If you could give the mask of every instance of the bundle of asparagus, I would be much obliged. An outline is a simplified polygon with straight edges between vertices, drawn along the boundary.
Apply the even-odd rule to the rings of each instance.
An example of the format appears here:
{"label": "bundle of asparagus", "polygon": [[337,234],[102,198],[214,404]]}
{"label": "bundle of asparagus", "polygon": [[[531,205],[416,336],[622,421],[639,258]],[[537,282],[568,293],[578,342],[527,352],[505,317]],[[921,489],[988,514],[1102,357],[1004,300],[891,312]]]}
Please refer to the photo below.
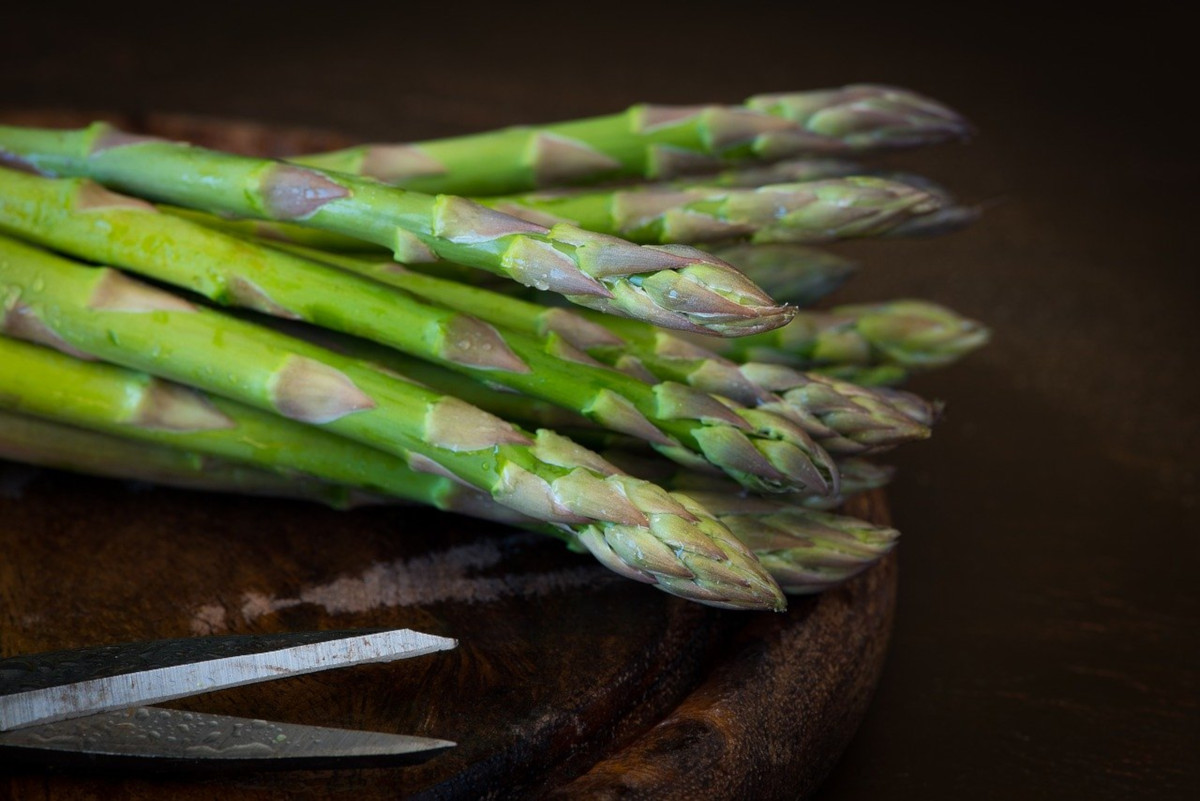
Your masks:
{"label": "bundle of asparagus", "polygon": [[[782,609],[785,595],[816,592],[864,570],[895,545],[896,531],[831,513],[846,495],[885,484],[891,472],[862,458],[929,435],[941,406],[891,386],[915,371],[946,365],[986,341],[986,329],[934,304],[908,300],[808,311],[854,271],[849,262],[798,243],[943,231],[972,219],[943,189],[912,175],[872,173],[827,156],[958,139],[968,127],[949,109],[901,89],[861,87],[753,98],[741,107],[635,107],[620,115],[414,144],[366,146],[279,163],[126,134],[100,123],[75,132],[0,126],[0,458],[195,488],[306,498],[342,507],[363,503],[422,503],[555,536],[621,574],[704,604],[741,609]],[[639,178],[661,183],[571,190],[570,185]],[[661,181],[702,169],[708,177]]]}

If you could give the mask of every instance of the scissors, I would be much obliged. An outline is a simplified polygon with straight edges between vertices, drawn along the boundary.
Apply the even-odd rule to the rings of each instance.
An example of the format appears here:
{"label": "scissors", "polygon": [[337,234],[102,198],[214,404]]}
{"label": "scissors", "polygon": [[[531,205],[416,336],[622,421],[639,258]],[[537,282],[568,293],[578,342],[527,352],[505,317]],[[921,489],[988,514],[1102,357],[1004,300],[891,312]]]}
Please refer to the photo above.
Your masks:
{"label": "scissors", "polygon": [[148,705],[223,689],[348,666],[392,661],[455,648],[458,641],[409,630],[366,630],[199,637],[113,645],[0,659],[0,760],[22,764],[145,769],[314,768],[418,764],[456,744],[450,741],[394,734],[274,722],[161,708]]}

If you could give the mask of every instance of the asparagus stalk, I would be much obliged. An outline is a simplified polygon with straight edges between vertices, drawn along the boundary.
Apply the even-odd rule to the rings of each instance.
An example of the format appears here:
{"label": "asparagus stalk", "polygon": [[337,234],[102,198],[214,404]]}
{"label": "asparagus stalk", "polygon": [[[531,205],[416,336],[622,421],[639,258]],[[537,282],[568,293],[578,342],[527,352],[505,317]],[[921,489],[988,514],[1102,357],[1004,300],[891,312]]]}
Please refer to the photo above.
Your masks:
{"label": "asparagus stalk", "polygon": [[[797,422],[826,452],[835,457],[879,454],[904,443],[926,439],[931,435],[930,428],[940,414],[941,406],[899,389],[889,394],[819,375],[798,373],[782,365],[745,365],[768,373],[762,380],[774,381],[783,396],[762,403],[758,408]],[[506,419],[531,427],[550,427],[569,432],[572,439],[601,443],[630,442],[631,438],[612,439],[585,418],[557,407],[540,404],[527,396],[495,391],[486,385],[428,363],[394,355],[378,354],[375,358],[388,366],[445,394],[452,395]]]}
{"label": "asparagus stalk", "polygon": [[[396,264],[371,262],[340,254],[325,254],[295,247],[290,249],[405,289],[441,305],[477,316],[498,326],[532,334],[561,336],[568,344],[647,383],[678,382],[795,422],[828,451],[845,454],[873,452],[929,436],[929,428],[892,406],[892,400],[847,383],[775,368],[762,373],[772,384],[767,386],[752,373],[712,352],[645,324],[592,313],[585,321],[577,313],[551,308],[397,268]],[[513,409],[521,401],[489,392],[479,384],[456,382],[422,366],[405,363],[396,368],[407,374],[422,370],[418,379],[506,418],[528,420],[535,411],[551,427],[579,424],[552,412],[549,418],[540,409]],[[905,392],[895,397],[911,407],[925,402]],[[370,358],[387,362],[388,355],[375,353]]]}
{"label": "asparagus stalk", "polygon": [[946,202],[937,195],[905,183],[868,176],[851,176],[806,182],[769,185],[751,189],[699,186],[681,189],[649,187],[512,195],[484,201],[493,209],[543,225],[572,225],[646,244],[699,243],[744,238],[756,244],[773,243],[813,243],[887,234],[940,210]]}
{"label": "asparagus stalk", "polygon": [[[333,251],[366,254],[382,258],[390,252],[387,248],[376,246],[362,240],[323,230],[304,227],[293,223],[279,222],[223,216],[184,207],[159,204],[160,211],[246,238],[288,243],[314,248]],[[499,283],[510,283],[509,279],[476,269],[463,267],[464,272],[476,280],[484,281],[490,278]],[[438,261],[439,268],[451,269]]]}
{"label": "asparagus stalk", "polygon": [[820,374],[803,373],[782,365],[748,362],[740,365],[698,345],[629,321],[591,317],[592,321],[601,324],[623,339],[620,347],[597,344],[587,351],[593,356],[650,380],[680,381],[718,396],[753,405],[798,423],[827,452],[836,456],[878,453],[904,443],[928,438],[937,414],[925,399],[896,389],[886,394]]}
{"label": "asparagus stalk", "polygon": [[698,341],[728,357],[738,360],[784,364],[801,369],[832,367],[869,368],[879,366],[893,369],[883,374],[888,377],[902,376],[902,371],[925,370],[949,365],[987,342],[990,334],[986,327],[937,304],[919,300],[898,300],[881,303],[844,305],[825,311],[800,311],[794,321],[782,329],[729,342],[706,336]]}
{"label": "asparagus stalk", "polygon": [[66,131],[0,126],[0,152],[10,161],[49,175],[88,177],[139,196],[235,216],[290,222],[357,238],[391,249],[400,261],[448,260],[497,273],[525,285],[557,293],[576,303],[612,313],[648,319],[664,327],[702,328],[727,336],[778,327],[792,315],[729,265],[698,251],[670,247],[648,248],[565,224],[551,229],[490,210],[466,199],[448,195],[430,196],[380,184],[376,181],[122,133],[101,122],[82,130]]}
{"label": "asparagus stalk", "polygon": [[598,423],[652,440],[662,451],[689,464],[707,458],[748,485],[761,488],[829,487],[833,478],[827,457],[797,425],[757,410],[734,411],[694,389],[674,384],[649,385],[598,364],[563,343],[496,329],[467,316],[425,303],[408,294],[300,257],[229,237],[185,220],[159,214],[153,208],[78,180],[53,180],[11,173],[0,176],[0,227],[90,260],[115,264],[197,292],[219,302],[244,306],[365,337],[476,377],[583,412]]}
{"label": "asparagus stalk", "polygon": [[[100,358],[202,389],[360,442],[403,458],[412,470],[450,476],[487,493],[500,504],[561,527],[611,569],[679,595],[715,604],[751,608],[779,608],[782,598],[767,574],[721,524],[688,500],[675,498],[654,485],[623,475],[600,457],[546,429],[532,435],[459,400],[443,396],[320,348],[198,307],[174,295],[138,283],[109,268],[84,268],[9,240],[0,240],[0,297],[7,298],[1,329],[9,335]],[[207,427],[223,427],[220,417]]]}
{"label": "asparagus stalk", "polygon": [[[307,492],[318,480],[375,496],[384,495],[425,501],[444,509],[454,504],[452,488],[465,486],[439,475],[412,470],[402,458],[343,438],[326,431],[165,380],[103,362],[86,360],[6,336],[0,336],[0,406],[9,413],[34,417],[109,438],[118,443],[160,446],[174,457],[131,459],[123,470],[150,471],[143,477],[156,481],[164,471],[187,478],[203,473],[214,458],[224,464],[253,465],[281,480],[296,480],[295,487]],[[52,437],[13,443],[6,425],[1,436],[14,456],[27,461],[34,452],[55,460],[54,466],[96,468],[125,454],[114,446],[85,447],[81,442],[58,445],[53,453],[46,454]],[[178,461],[179,452],[193,452],[199,456]],[[270,479],[258,477],[254,481],[269,486]]]}
{"label": "asparagus stalk", "polygon": [[[0,410],[0,458],[104,477],[148,482],[197,490],[291,498],[343,508],[363,502],[375,504],[405,501],[416,502],[557,537],[563,536],[558,530],[500,506],[485,495],[444,478],[411,472],[401,461],[394,465],[403,495],[398,497],[368,496],[355,489],[221,460],[205,454],[99,432]],[[711,500],[725,510],[724,515],[748,537],[756,537],[766,543],[761,556],[771,561],[771,577],[788,582],[788,594],[809,594],[829,585],[826,574],[831,567],[849,574],[854,567],[867,568],[887,550],[877,546],[895,535],[892,530],[844,517],[797,512],[785,505],[781,512],[758,500],[710,493]],[[860,530],[875,534],[865,547],[840,535],[843,529],[862,537]],[[757,533],[756,517],[767,529]],[[802,580],[816,571],[815,581]],[[347,442],[350,447],[370,451]]]}
{"label": "asparagus stalk", "polygon": [[[857,270],[857,265],[848,259],[807,246],[785,243],[757,245],[745,243],[724,243],[704,246],[710,253],[736,268],[775,299],[799,307],[809,306],[839,288]],[[160,210],[242,238],[261,241],[274,246],[299,246],[309,254],[343,255],[373,263],[392,262],[388,250],[364,248],[362,241],[284,223],[271,223],[257,220],[231,219],[180,207],[160,206]],[[432,264],[414,264],[407,267],[427,274],[499,291],[516,286],[507,279],[476,269],[444,262]]]}
{"label": "asparagus stalk", "polygon": [[90,475],[198,490],[310,500],[337,508],[347,508],[369,497],[348,488],[313,480],[303,475],[285,475],[193,452],[154,445],[33,417],[0,409],[0,459]]}
{"label": "asparagus stalk", "polygon": [[[900,220],[893,226],[878,235],[886,237],[934,236],[959,230],[976,221],[980,215],[980,208],[960,205],[944,187],[924,177],[910,173],[865,168],[854,163],[834,160],[797,160],[762,166],[729,170],[704,179],[699,186],[742,188],[759,187],[815,181],[854,176],[869,176],[908,185],[931,195],[939,201],[939,209]],[[680,189],[692,189],[698,184],[695,179],[672,182],[671,186]],[[772,297],[782,298],[772,293]]]}
{"label": "asparagus stalk", "polygon": [[[653,206],[659,223],[665,227],[683,225],[688,236],[699,236],[691,229],[706,223],[702,215],[708,211],[701,202],[694,211],[686,207],[698,198],[721,196],[725,189],[760,189],[788,205],[803,204],[805,197],[789,190],[798,184],[864,176],[910,186],[935,198],[938,209],[895,220],[885,229],[873,233],[880,236],[929,236],[961,229],[978,218],[979,209],[958,204],[943,187],[918,175],[869,169],[851,162],[828,160],[800,160],[724,171],[713,175],[604,192],[585,193],[578,201],[569,200],[576,195],[549,194],[481,199],[484,204],[513,215],[546,225],[569,220],[567,213],[578,204],[581,218],[613,228],[617,220]],[[340,235],[281,222],[221,218],[188,209],[170,208],[169,212],[183,215],[243,235],[336,251],[361,252],[372,250],[366,242]],[[747,203],[757,196],[742,191],[726,201],[725,215],[741,216],[749,227],[770,229],[760,236],[786,240],[815,235],[805,226],[812,224],[808,219],[772,224],[767,205]],[[736,261],[725,260],[742,270],[774,299],[787,300],[761,284]],[[723,219],[720,214],[710,214],[714,226]],[[707,249],[720,257],[717,249]]]}
{"label": "asparagus stalk", "polygon": [[410,189],[468,195],[500,195],[542,187],[591,183],[619,178],[666,179],[682,173],[710,171],[725,163],[749,160],[773,160],[803,154],[831,155],[934,143],[964,137],[970,129],[958,115],[938,103],[902,89],[868,84],[836,89],[753,97],[741,106],[634,106],[618,114],[540,126],[528,126],[403,145],[364,145],[330,153],[300,157],[293,161],[342,172],[360,174]]}

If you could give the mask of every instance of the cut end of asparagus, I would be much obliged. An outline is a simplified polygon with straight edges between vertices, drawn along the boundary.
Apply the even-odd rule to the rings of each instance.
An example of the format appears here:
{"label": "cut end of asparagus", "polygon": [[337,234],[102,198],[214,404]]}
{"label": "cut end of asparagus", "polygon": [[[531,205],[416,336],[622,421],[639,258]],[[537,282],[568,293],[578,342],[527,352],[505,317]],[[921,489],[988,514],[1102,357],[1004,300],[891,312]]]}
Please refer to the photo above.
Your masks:
{"label": "cut end of asparagus", "polygon": [[[787,119],[799,126],[814,139],[812,149],[827,153],[863,151],[881,148],[917,146],[967,138],[972,132],[970,124],[956,112],[937,102],[905,89],[881,85],[861,84],[825,91],[760,95],[749,99],[746,104],[751,109]],[[805,148],[797,145],[792,152],[802,152]]]}

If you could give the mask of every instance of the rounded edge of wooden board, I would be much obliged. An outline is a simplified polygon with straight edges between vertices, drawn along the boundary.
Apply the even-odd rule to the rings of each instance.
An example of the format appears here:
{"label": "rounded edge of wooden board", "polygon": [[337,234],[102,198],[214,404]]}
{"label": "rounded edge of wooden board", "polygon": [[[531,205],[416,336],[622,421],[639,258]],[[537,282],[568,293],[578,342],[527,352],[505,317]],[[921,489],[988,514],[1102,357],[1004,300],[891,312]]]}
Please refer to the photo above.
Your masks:
{"label": "rounded edge of wooden board", "polygon": [[[701,684],[669,715],[629,745],[592,766],[586,773],[552,791],[550,798],[714,798],[795,799],[812,795],[845,749],[866,712],[883,667],[894,616],[898,569],[898,558],[894,552],[875,567],[838,588],[810,598],[793,600],[790,610],[778,616],[756,616],[732,638],[730,651],[717,660]],[[882,525],[889,522],[884,493],[876,491],[852,499],[846,512]]]}

